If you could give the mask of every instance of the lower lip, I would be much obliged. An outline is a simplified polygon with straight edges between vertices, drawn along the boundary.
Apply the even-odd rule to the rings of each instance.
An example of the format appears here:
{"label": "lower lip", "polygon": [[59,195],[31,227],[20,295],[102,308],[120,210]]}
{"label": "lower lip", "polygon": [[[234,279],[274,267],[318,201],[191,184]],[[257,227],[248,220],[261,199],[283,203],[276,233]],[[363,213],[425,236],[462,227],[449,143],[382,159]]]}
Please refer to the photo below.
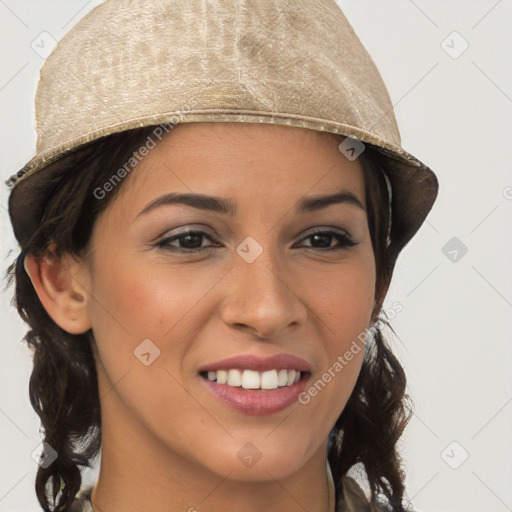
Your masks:
{"label": "lower lip", "polygon": [[287,408],[298,401],[299,394],[304,391],[308,379],[306,374],[298,382],[292,385],[279,388],[272,390],[248,390],[241,387],[235,387],[217,383],[201,377],[208,388],[219,400],[233,409],[246,414],[253,415],[268,415],[277,413]]}

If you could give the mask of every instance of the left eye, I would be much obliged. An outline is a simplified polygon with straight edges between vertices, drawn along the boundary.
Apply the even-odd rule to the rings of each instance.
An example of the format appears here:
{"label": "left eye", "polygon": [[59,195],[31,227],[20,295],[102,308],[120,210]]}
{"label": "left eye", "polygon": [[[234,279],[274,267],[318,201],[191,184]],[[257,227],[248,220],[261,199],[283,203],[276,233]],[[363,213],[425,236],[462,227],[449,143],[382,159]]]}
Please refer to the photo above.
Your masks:
{"label": "left eye", "polygon": [[[341,233],[333,231],[317,231],[310,234],[302,239],[302,241],[310,239],[311,245],[305,247],[322,251],[339,250],[355,246],[357,244],[348,233]],[[338,245],[332,246],[331,245],[333,238],[338,241]]]}

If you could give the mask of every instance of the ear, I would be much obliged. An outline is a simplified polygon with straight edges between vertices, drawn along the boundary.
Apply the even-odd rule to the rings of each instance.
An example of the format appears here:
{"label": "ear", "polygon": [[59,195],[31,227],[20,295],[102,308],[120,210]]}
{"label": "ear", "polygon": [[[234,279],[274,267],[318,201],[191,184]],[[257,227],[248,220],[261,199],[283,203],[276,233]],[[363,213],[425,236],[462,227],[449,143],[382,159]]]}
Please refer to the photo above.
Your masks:
{"label": "ear", "polygon": [[64,330],[72,334],[81,334],[92,328],[87,307],[90,295],[85,287],[89,282],[84,263],[81,263],[69,255],[57,256],[51,253],[37,258],[30,254],[26,255],[24,265],[27,273],[44,308],[55,323]]}

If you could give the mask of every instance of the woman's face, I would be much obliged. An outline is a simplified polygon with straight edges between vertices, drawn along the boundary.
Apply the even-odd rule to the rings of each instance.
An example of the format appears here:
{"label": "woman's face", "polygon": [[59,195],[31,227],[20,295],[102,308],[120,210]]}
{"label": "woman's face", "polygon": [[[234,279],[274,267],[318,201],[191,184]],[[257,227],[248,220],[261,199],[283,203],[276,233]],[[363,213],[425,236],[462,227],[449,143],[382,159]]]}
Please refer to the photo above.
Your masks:
{"label": "woman's face", "polygon": [[104,436],[112,434],[120,445],[130,446],[133,456],[149,450],[166,465],[171,459],[238,480],[265,480],[286,477],[308,463],[325,461],[325,441],[354,388],[363,358],[362,334],[369,325],[375,297],[375,264],[367,221],[363,174],[360,162],[347,160],[339,151],[337,138],[325,133],[291,127],[229,123],[182,124],[156,145],[125,179],[119,194],[99,217],[93,231],[90,256],[82,270],[89,293],[87,312],[96,342]]}

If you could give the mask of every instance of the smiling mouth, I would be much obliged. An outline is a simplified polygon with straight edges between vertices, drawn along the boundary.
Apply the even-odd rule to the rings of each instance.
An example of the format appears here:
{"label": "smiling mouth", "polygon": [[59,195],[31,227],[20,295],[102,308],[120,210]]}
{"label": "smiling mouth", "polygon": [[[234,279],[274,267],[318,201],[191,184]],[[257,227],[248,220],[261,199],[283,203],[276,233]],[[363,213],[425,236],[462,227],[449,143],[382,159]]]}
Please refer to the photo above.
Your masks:
{"label": "smiling mouth", "polygon": [[200,372],[201,377],[217,384],[223,384],[230,387],[240,388],[248,390],[277,390],[275,389],[290,387],[304,379],[310,373],[293,369],[274,369],[262,372],[246,369],[225,369],[227,370],[205,371]]}

